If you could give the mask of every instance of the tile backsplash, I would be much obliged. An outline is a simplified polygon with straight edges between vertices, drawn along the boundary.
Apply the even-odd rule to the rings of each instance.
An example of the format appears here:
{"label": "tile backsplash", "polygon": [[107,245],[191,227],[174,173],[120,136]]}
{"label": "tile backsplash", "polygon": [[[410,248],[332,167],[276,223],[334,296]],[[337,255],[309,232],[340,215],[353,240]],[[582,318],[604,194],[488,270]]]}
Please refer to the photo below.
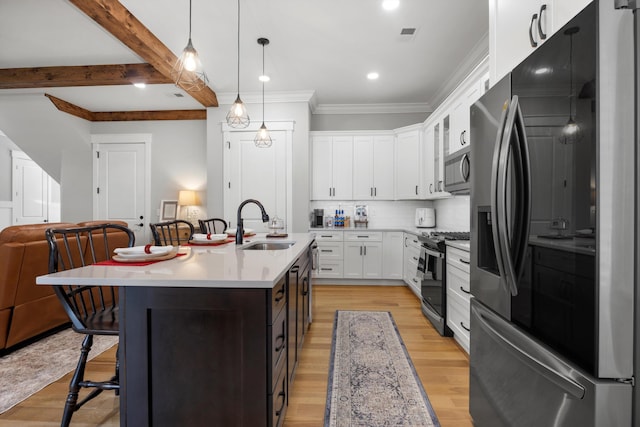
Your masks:
{"label": "tile backsplash", "polygon": [[433,207],[436,211],[436,226],[440,228],[463,231],[468,231],[470,226],[469,215],[469,196],[457,196],[451,198],[433,201],[379,201],[375,200],[361,201],[311,201],[309,210],[318,209],[324,209],[325,216],[334,215],[337,209],[343,209],[345,215],[353,218],[356,205],[368,205],[369,228],[378,228],[393,227],[410,228],[414,226],[416,208]]}

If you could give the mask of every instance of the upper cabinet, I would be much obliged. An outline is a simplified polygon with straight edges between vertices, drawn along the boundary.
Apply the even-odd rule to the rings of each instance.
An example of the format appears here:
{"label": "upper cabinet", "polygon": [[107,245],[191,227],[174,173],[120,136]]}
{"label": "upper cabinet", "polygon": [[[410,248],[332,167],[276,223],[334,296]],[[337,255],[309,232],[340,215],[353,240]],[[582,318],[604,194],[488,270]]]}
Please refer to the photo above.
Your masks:
{"label": "upper cabinet", "polygon": [[395,158],[396,182],[396,198],[405,200],[410,199],[424,199],[424,187],[421,182],[423,165],[420,154],[422,153],[420,127],[418,126],[412,126],[398,130],[396,138],[396,154]]}
{"label": "upper cabinet", "polygon": [[542,44],[588,4],[592,0],[489,0],[490,51],[491,65],[491,82],[497,82],[535,49]]}
{"label": "upper cabinet", "polygon": [[353,196],[353,180],[352,176],[353,166],[353,136],[325,136],[312,136],[312,180],[312,200],[350,200]]}
{"label": "upper cabinet", "polygon": [[354,136],[353,141],[353,198],[357,200],[394,200],[394,137],[391,133],[387,135],[368,135]]}

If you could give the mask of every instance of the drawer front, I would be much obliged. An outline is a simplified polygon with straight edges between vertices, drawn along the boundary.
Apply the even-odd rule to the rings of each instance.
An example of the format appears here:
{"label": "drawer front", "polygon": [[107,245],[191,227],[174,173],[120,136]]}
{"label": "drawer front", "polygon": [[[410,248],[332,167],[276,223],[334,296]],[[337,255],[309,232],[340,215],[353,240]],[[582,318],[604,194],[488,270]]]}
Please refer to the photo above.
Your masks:
{"label": "drawer front", "polygon": [[318,242],[318,254],[321,260],[324,259],[336,258],[341,259],[343,258],[343,242]]}
{"label": "drawer front", "polygon": [[318,273],[316,277],[321,278],[343,278],[343,260],[324,260],[320,259],[319,264]]}
{"label": "drawer front", "polygon": [[277,377],[286,364],[287,333],[286,315],[286,311],[283,310],[278,317],[271,328],[271,365],[272,379],[271,377],[272,384],[270,388],[272,390],[276,385]]}
{"label": "drawer front", "polygon": [[341,231],[321,231],[323,232],[318,231],[315,238],[317,242],[328,241],[342,241],[343,239],[343,232]]}
{"label": "drawer front", "polygon": [[459,299],[452,294],[448,292],[447,307],[447,324],[452,330],[456,339],[465,350],[469,354],[470,324],[470,303],[461,303]]}
{"label": "drawer front", "polygon": [[271,290],[272,294],[272,315],[271,320],[273,322],[283,309],[286,304],[286,281],[284,276],[277,285]]}
{"label": "drawer front", "polygon": [[286,369],[282,369],[277,378],[276,385],[273,392],[269,397],[269,401],[270,411],[272,415],[272,422],[270,425],[273,427],[280,427],[284,422],[287,405],[287,388]]}
{"label": "drawer front", "polygon": [[448,264],[446,274],[447,291],[456,294],[461,301],[463,300],[469,303],[470,299],[470,275],[460,269]]}
{"label": "drawer front", "polygon": [[405,233],[405,249],[409,248],[413,248],[418,250],[419,251],[420,250],[421,244],[418,239],[417,236],[411,234]]}
{"label": "drawer front", "polygon": [[382,241],[382,232],[344,232],[344,241]]}
{"label": "drawer front", "polygon": [[467,273],[467,275],[470,271],[470,254],[467,252],[453,247],[447,246],[446,251],[446,255],[447,263],[452,265]]}

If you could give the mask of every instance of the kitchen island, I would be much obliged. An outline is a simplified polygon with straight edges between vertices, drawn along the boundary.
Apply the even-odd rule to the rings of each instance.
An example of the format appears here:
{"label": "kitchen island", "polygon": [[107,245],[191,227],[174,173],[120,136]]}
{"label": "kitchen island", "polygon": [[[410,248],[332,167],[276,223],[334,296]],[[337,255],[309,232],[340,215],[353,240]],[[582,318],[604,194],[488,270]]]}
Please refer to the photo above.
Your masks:
{"label": "kitchen island", "polygon": [[258,426],[275,427],[283,423],[288,397],[288,391],[302,339],[309,320],[310,292],[310,252],[313,236],[306,234],[290,234],[285,242],[296,242],[288,248],[276,250],[252,250],[246,248],[260,241],[285,243],[278,239],[267,239],[262,235],[246,238],[244,245],[236,246],[233,242],[219,246],[189,246],[183,256],[145,266],[88,266],[39,277],[37,284],[85,284],[120,287],[120,409],[122,426],[166,426],[191,425]]}

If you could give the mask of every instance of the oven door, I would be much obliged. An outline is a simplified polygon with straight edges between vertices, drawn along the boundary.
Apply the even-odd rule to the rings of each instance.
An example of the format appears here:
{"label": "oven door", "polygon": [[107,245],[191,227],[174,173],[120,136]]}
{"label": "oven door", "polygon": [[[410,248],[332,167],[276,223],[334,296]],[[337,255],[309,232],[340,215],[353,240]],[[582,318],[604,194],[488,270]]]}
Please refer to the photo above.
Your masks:
{"label": "oven door", "polygon": [[421,294],[423,302],[435,311],[439,316],[444,317],[444,274],[445,270],[444,259],[444,253],[428,248],[423,245],[421,249],[421,253],[418,265],[418,277],[421,278]]}

